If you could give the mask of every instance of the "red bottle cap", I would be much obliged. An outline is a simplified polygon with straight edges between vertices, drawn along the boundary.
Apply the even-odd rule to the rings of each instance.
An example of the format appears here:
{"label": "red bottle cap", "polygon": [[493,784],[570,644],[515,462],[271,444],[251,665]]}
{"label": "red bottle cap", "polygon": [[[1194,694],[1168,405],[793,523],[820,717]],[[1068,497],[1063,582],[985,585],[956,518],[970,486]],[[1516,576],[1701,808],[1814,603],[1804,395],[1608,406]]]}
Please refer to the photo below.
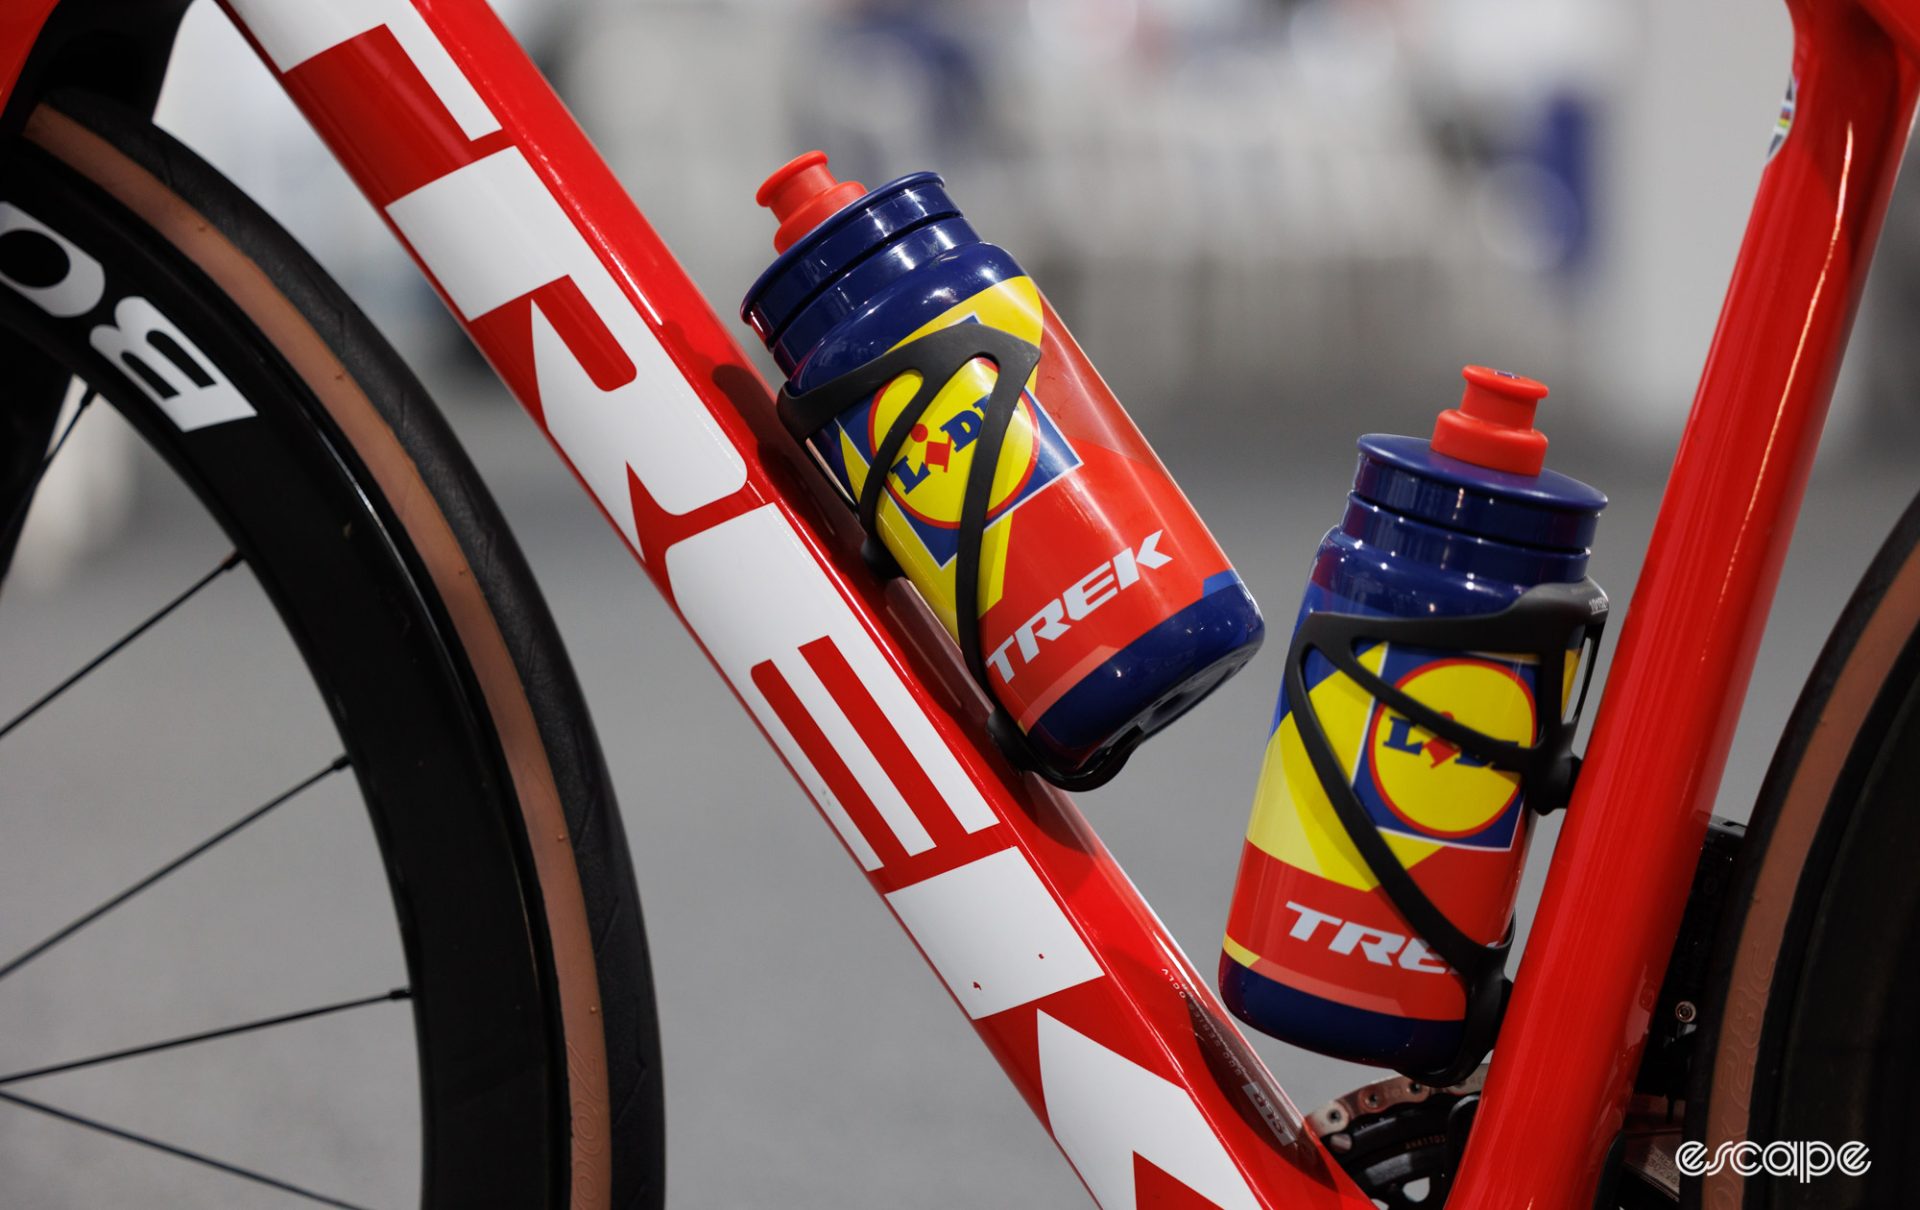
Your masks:
{"label": "red bottle cap", "polygon": [[828,156],[821,150],[812,150],[797,156],[768,177],[756,192],[755,203],[771,209],[780,224],[773,240],[776,253],[783,253],[794,243],[830,216],[864,195],[868,190],[856,181],[837,182],[827,166]]}
{"label": "red bottle cap", "polygon": [[1482,366],[1470,365],[1462,370],[1467,384],[1459,406],[1439,413],[1431,445],[1435,452],[1483,467],[1523,475],[1538,475],[1543,467],[1549,439],[1532,427],[1537,403],[1548,394],[1548,388],[1538,381]]}

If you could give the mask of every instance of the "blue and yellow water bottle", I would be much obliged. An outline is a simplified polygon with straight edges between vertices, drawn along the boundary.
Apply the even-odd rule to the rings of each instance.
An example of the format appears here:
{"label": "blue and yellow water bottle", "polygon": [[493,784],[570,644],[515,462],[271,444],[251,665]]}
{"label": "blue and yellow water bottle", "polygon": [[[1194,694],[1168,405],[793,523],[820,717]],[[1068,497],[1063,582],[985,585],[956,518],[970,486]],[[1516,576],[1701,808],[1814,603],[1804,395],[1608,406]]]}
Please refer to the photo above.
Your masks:
{"label": "blue and yellow water bottle", "polygon": [[747,293],[741,312],[788,376],[781,414],[863,518],[882,553],[913,583],[956,639],[1034,769],[1075,788],[1109,777],[1132,746],[1177,718],[1251,658],[1264,632],[1255,601],[1206,527],[1027,273],[1006,251],[980,238],[935,173],[914,173],[874,189],[835,180],[818,151],[798,157],[768,178],[757,198],[778,217],[777,258]]}
{"label": "blue and yellow water bottle", "polygon": [[1605,598],[1585,575],[1604,494],[1543,467],[1547,438],[1532,427],[1535,406],[1547,389],[1533,380],[1470,366],[1461,406],[1442,413],[1432,439],[1366,435],[1344,517],[1319,546],[1275,713],[1224,939],[1220,986],[1231,1011],[1261,1030],[1318,1051],[1435,1078],[1463,1074],[1490,1042],[1501,1006],[1505,945],[1529,833],[1530,811],[1563,798],[1573,776],[1570,749],[1578,665],[1605,614]]}

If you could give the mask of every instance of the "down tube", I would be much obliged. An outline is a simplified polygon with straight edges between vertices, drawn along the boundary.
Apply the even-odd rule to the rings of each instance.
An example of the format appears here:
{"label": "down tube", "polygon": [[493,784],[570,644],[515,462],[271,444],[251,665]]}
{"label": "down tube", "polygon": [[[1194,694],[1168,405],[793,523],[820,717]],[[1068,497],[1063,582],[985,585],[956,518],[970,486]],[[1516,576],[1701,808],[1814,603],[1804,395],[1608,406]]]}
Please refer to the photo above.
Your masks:
{"label": "down tube", "polygon": [[1855,307],[1912,120],[1916,81],[1913,63],[1852,3],[1791,3],[1796,39],[1797,114],[1767,166],[1622,637],[1583,770],[1556,853],[1451,1205],[1482,1210],[1590,1206],[1603,1161],[1614,1139],[1680,917]]}
{"label": "down tube", "polygon": [[909,595],[880,586],[859,569],[852,526],[810,496],[794,445],[773,423],[769,391],[510,35],[479,0],[226,0],[227,7],[313,125],[434,282],[448,304],[679,613],[1102,1204],[1116,1210],[1183,1187],[1221,1208],[1367,1206],[1322,1150],[1163,928],[1066,798],[1012,772],[982,742],[984,711],[944,637]]}

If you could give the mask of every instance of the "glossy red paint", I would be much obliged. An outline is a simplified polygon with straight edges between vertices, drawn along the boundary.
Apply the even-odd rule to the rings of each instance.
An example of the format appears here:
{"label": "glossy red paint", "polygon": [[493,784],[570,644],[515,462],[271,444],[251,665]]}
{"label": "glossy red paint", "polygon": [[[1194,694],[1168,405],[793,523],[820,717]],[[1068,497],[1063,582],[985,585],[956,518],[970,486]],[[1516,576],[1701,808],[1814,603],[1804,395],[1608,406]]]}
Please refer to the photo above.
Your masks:
{"label": "glossy red paint", "polygon": [[[1769,163],[1558,850],[1452,1207],[1556,1210],[1588,1204],[1646,1032],[1648,1006],[1667,959],[1868,260],[1914,111],[1920,0],[1792,0],[1799,102],[1792,131]],[[979,1033],[1038,1115],[1053,1128],[1041,1054],[1058,1025],[1184,1094],[1258,1204],[1274,1208],[1367,1206],[1317,1144],[1194,971],[1066,797],[1012,773],[983,738],[984,708],[939,626],[909,592],[875,583],[857,559],[858,534],[773,418],[767,388],[517,45],[480,0],[414,0],[416,10],[500,127],[469,138],[393,31],[376,24],[275,73],[378,208],[496,152],[518,151],[607,271],[747,468],[738,489],[683,512],[669,512],[628,469],[635,552],[669,601],[677,600],[668,565],[676,547],[759,512],[776,516],[907,690],[993,816],[972,831],[957,825],[839,639],[805,641],[789,662],[740,670],[850,809],[855,830],[885,842],[889,826],[788,679],[807,669],[875,734],[870,750],[928,837],[924,846],[876,842],[868,881],[885,896],[1002,852],[1017,851],[1098,964],[1101,975],[974,1020]],[[536,306],[596,388],[612,391],[636,376],[635,362],[575,281],[563,276],[465,322],[470,333],[550,438],[529,329]],[[7,92],[54,0],[13,0],[0,6],[0,98]],[[1204,1204],[1167,1156],[1121,1156],[1133,1198]]]}
{"label": "glossy red paint", "polygon": [[1603,1159],[1616,1132],[1680,917],[1855,308],[1914,114],[1915,62],[1859,5],[1828,0],[1792,0],[1798,106],[1790,132],[1767,166],[1582,768],[1450,1207],[1466,1210],[1557,1210],[1590,1204]]}
{"label": "glossy red paint", "polygon": [[[309,49],[300,61],[276,67],[264,21],[247,31],[270,68],[378,209],[489,157],[515,152],[522,156],[692,389],[747,470],[738,490],[682,513],[669,512],[628,465],[635,554],[677,610],[686,604],[673,569],[676,552],[753,515],[777,514],[908,690],[993,815],[989,822],[964,830],[942,804],[913,752],[870,694],[873,682],[851,668],[841,639],[816,640],[741,670],[734,689],[751,712],[747,686],[788,734],[858,835],[872,836],[869,882],[885,896],[999,854],[1017,850],[1098,966],[1099,975],[974,1019],[977,1030],[1041,1120],[1057,1128],[1042,1053],[1060,1025],[1189,1100],[1203,1134],[1216,1140],[1232,1184],[1245,1183],[1248,1205],[1361,1209],[1370,1205],[1330,1159],[1230,1022],[1206,978],[1196,972],[1066,797],[1009,769],[984,736],[985,709],[940,626],[910,592],[875,582],[857,557],[858,532],[842,506],[822,507],[825,488],[775,419],[766,385],[508,32],[480,0],[415,0],[414,6],[500,127],[469,138],[402,35],[382,24]],[[632,381],[635,364],[574,281],[563,277],[461,322],[565,458],[535,364],[534,308],[601,391]],[[815,677],[847,718],[866,721],[862,741],[926,836],[926,845],[893,844],[876,798],[791,684],[796,667]],[[1132,1195],[1179,1184],[1191,1170],[1148,1131],[1136,1142],[1156,1174]],[[1074,1125],[1076,1139],[1115,1128],[1101,1106]],[[1115,1134],[1118,1158],[1132,1172],[1133,1144]],[[436,282],[457,318],[463,314],[445,280]],[[249,0],[228,0],[243,29]],[[739,591],[755,593],[749,568],[741,568]]]}
{"label": "glossy red paint", "polygon": [[10,98],[14,85],[43,26],[58,0],[8,0],[0,9],[0,107],[4,107]]}
{"label": "glossy red paint", "polygon": [[1920,57],[1920,0],[1864,0],[1864,5],[1895,39],[1909,57]]}

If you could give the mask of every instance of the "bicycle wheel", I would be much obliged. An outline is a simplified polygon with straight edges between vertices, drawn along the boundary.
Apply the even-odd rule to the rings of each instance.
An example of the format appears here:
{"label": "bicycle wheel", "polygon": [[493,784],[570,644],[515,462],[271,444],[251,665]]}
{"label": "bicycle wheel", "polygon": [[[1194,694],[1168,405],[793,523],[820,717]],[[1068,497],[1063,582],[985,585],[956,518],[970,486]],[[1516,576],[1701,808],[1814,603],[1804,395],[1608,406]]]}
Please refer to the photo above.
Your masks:
{"label": "bicycle wheel", "polygon": [[[404,953],[419,1078],[422,1205],[624,1207],[661,1204],[663,1139],[657,1032],[644,933],[624,835],[593,730],[554,626],[499,513],[416,380],[323,271],[234,186],[147,122],[87,95],[42,104],[0,156],[0,361],[15,405],[0,440],[43,467],[50,416],[32,394],[73,375],[115,408],[193,491],[230,540],[235,554],[207,576],[243,564],[266,592],[327,705],[342,758],[311,778],[350,768],[372,823]],[[29,707],[0,733],[55,724],[58,700]],[[0,1079],[0,1114],[49,1109]],[[85,853],[59,857],[83,869]]]}
{"label": "bicycle wheel", "polygon": [[[1744,1176],[1730,1161],[1683,1185],[1683,1204],[1713,1207],[1890,1207],[1914,1205],[1920,1172],[1920,1118],[1911,1107],[1920,1073],[1920,967],[1912,960],[1920,932],[1920,880],[1912,875],[1920,843],[1920,686],[1920,499],[1903,515],[1850,600],[1798,702],[1762,789],[1725,905],[1690,1088],[1686,1137],[1711,1149],[1728,1142],[1863,1142],[1872,1166],[1863,1174],[1800,1175],[1767,1168]],[[1791,1168],[1790,1151],[1772,1156],[1778,1168]]]}

